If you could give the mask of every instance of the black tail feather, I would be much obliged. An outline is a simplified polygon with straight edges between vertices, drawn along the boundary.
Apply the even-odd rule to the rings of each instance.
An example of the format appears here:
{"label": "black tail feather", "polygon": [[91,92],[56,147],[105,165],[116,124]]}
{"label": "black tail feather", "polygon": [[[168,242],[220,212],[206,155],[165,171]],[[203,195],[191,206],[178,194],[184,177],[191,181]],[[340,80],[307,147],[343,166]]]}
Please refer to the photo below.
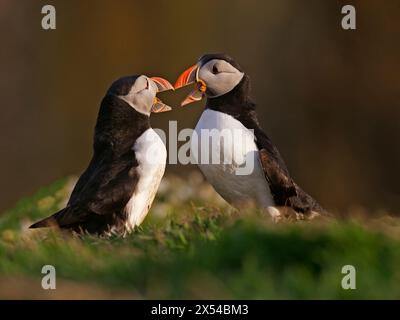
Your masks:
{"label": "black tail feather", "polygon": [[50,216],[35,223],[30,226],[29,228],[34,229],[38,228],[55,227],[59,227],[59,224],[57,220],[57,216],[58,216],[66,209],[63,209],[59,211]]}

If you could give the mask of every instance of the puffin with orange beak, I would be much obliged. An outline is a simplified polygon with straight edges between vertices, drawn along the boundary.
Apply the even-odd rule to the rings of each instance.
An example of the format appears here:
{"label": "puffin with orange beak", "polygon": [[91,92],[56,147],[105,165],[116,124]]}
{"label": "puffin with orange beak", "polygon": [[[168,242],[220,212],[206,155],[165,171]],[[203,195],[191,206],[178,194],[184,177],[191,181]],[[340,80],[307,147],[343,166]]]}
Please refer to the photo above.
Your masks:
{"label": "puffin with orange beak", "polygon": [[125,235],[141,224],[146,216],[154,198],[165,169],[167,152],[163,142],[150,125],[150,112],[163,112],[172,109],[156,97],[157,93],[166,90],[170,90],[174,87],[164,78],[140,75],[120,78],[111,85],[101,103],[94,134],[93,157],[88,167],[80,177],[72,192],[66,207],[53,215],[32,225],[31,228],[49,227],[53,226],[74,231],[102,235]]}
{"label": "puffin with orange beak", "polygon": [[[198,122],[191,140],[191,154],[206,178],[226,201],[235,207],[241,207],[250,203],[267,211],[276,222],[282,218],[309,219],[325,212],[317,202],[294,182],[278,150],[261,128],[257,119],[256,108],[250,96],[250,79],[235,60],[225,54],[206,54],[200,58],[197,63],[183,72],[176,81],[175,89],[194,83],[195,88],[183,102],[181,106],[206,98],[205,109]],[[215,162],[209,157],[220,160]],[[242,168],[251,168],[243,172]],[[210,145],[210,131],[212,140]]]}

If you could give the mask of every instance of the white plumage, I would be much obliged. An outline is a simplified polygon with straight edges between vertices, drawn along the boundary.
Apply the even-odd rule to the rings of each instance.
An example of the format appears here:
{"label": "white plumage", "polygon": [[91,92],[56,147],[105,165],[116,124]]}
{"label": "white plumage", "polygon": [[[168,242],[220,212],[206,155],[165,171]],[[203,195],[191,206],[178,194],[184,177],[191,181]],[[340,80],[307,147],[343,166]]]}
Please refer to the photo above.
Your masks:
{"label": "white plumage", "polygon": [[[228,202],[238,207],[242,204],[255,203],[258,207],[267,208],[274,205],[273,199],[262,169],[258,154],[258,149],[255,143],[253,133],[249,130],[239,121],[227,114],[212,110],[206,109],[202,114],[195,129],[196,134],[192,137],[191,152],[199,167],[207,179],[213,186],[218,193]],[[205,157],[201,158],[205,151],[209,151],[210,157],[218,158],[219,152],[220,163],[214,164],[209,161],[209,165],[203,162]],[[214,134],[219,133],[214,140],[210,139],[208,147],[206,141],[205,130],[214,130]],[[237,175],[242,171],[244,167],[252,169],[248,174]],[[225,137],[231,135],[234,139],[226,139]]]}
{"label": "white plumage", "polygon": [[126,228],[131,231],[135,226],[139,226],[147,215],[155,196],[165,170],[167,153],[166,148],[162,140],[159,136],[153,129],[149,128],[137,139],[133,147],[139,165],[137,170],[139,176],[139,180],[136,186],[133,194],[126,206],[125,209],[128,214],[128,218],[126,224]]}

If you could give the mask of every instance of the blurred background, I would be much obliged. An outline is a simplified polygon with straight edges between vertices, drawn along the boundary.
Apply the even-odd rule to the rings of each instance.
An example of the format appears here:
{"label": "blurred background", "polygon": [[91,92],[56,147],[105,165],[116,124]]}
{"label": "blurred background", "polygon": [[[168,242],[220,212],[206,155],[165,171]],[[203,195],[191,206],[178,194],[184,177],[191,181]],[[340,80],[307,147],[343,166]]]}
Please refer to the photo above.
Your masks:
{"label": "blurred background", "polygon": [[[299,184],[329,209],[345,211],[355,207],[366,207],[372,212],[383,210],[400,213],[400,149],[398,143],[400,136],[400,41],[400,2],[396,0],[379,1],[375,0],[351,1],[357,11],[357,30],[342,30],[341,25],[341,9],[348,1],[311,1],[283,0],[259,1],[238,0],[216,1],[130,1],[126,0],[58,1],[24,1],[0,0],[0,92],[1,104],[0,211],[12,206],[18,199],[55,180],[68,175],[78,175],[85,169],[91,157],[93,131],[100,101],[111,82],[122,75],[135,74],[160,75],[173,82],[184,69],[197,61],[198,57],[207,52],[225,52],[234,57],[251,77],[253,97],[257,104],[261,124],[280,150],[293,176]],[[179,128],[193,128],[202,110],[203,102],[152,117],[153,127],[168,130],[168,120],[177,120]],[[46,4],[55,5],[57,12],[57,30],[47,31],[41,29],[41,7]],[[178,105],[189,89],[162,96],[172,106]],[[184,176],[197,167],[192,166],[170,165],[166,173],[178,173]]]}

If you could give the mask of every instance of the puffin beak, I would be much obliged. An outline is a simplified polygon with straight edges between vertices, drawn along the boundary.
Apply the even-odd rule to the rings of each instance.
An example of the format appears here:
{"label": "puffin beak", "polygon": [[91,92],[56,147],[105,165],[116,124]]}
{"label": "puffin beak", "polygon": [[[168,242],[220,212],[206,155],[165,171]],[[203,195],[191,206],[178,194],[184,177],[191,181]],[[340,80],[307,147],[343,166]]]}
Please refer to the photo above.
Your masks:
{"label": "puffin beak", "polygon": [[178,78],[175,83],[174,88],[177,89],[192,83],[196,81],[197,77],[197,71],[199,68],[197,64],[195,64],[184,71]]}
{"label": "puffin beak", "polygon": [[158,93],[159,92],[170,90],[174,90],[174,88],[170,82],[163,78],[159,77],[151,77],[150,79],[155,83],[158,89]]}
{"label": "puffin beak", "polygon": [[[150,79],[154,82],[157,87],[157,92],[160,92],[170,90],[174,90],[174,88],[171,83],[167,81],[167,80],[160,77],[151,77]],[[155,97],[153,103],[151,110],[151,112],[155,113],[164,112],[172,110],[172,108],[165,104],[157,97]]]}
{"label": "puffin beak", "polygon": [[153,103],[151,110],[152,113],[156,113],[165,112],[172,110],[173,109],[169,106],[165,104],[157,97],[155,97]]}
{"label": "puffin beak", "polygon": [[178,78],[173,88],[177,89],[192,83],[196,81],[196,87],[181,103],[181,107],[194,102],[198,101],[202,99],[206,90],[206,85],[204,81],[198,78],[198,74],[199,68],[198,63],[185,70]]}

